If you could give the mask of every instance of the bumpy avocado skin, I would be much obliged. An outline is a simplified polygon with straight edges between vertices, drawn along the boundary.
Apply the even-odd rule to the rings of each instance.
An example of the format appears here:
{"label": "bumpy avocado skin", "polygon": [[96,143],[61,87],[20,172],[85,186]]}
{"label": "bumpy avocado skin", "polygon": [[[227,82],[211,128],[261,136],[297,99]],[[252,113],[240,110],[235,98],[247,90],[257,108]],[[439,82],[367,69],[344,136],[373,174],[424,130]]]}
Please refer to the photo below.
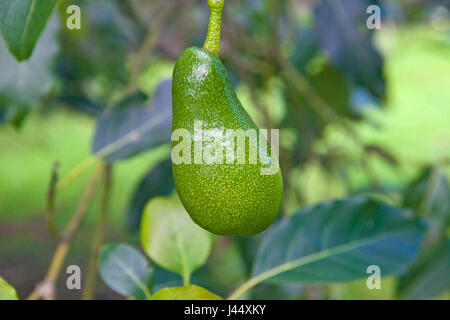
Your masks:
{"label": "bumpy avocado skin", "polygon": [[[265,166],[258,160],[257,164],[249,164],[247,152],[245,164],[172,164],[176,189],[185,208],[195,222],[206,230],[219,235],[236,235],[247,236],[256,234],[266,229],[274,220],[281,204],[283,189],[282,177],[277,161],[274,165],[279,169],[275,175],[260,175],[260,169]],[[239,101],[233,89],[225,68],[219,58],[204,49],[193,47],[185,50],[178,58],[174,69],[172,89],[173,101],[173,116],[172,131],[184,127],[194,137],[194,121],[199,120],[203,121],[203,129],[258,129]],[[194,158],[194,148],[192,144],[192,162]],[[175,140],[172,145],[179,144]],[[246,146],[248,152],[249,141]]]}

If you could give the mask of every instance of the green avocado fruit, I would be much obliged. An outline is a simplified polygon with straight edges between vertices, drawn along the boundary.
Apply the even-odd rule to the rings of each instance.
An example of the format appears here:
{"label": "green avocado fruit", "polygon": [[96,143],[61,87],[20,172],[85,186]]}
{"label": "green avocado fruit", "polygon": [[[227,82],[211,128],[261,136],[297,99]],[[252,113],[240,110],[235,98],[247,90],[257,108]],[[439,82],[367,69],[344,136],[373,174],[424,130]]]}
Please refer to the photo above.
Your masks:
{"label": "green avocado fruit", "polygon": [[[222,163],[206,164],[204,158],[202,163],[194,163],[196,154],[194,143],[200,143],[195,138],[194,123],[200,121],[202,130],[220,129],[224,132],[228,129],[241,129],[245,132],[249,129],[254,129],[259,134],[258,129],[236,96],[224,66],[217,56],[204,49],[193,47],[185,50],[178,58],[173,73],[172,93],[173,97],[173,114],[172,131],[179,129],[186,129],[194,141],[191,145],[190,160],[177,164],[173,161],[175,148],[183,139],[173,140],[172,163],[176,189],[185,208],[195,222],[206,230],[219,235],[236,235],[247,236],[256,234],[266,229],[274,220],[281,204],[283,188],[282,178],[277,159],[271,156],[271,146],[267,147],[265,154],[269,161],[261,161],[259,154],[257,164],[249,162],[250,149],[261,151],[260,144],[268,142],[264,139],[260,139],[259,146],[246,137],[245,144],[245,163],[227,163],[225,155]],[[214,147],[216,142],[203,138],[201,142],[203,153],[209,146]],[[261,168],[276,167],[275,174],[261,175]],[[237,152],[239,145],[236,138],[234,151]],[[224,153],[228,144],[223,141]]]}
{"label": "green avocado fruit", "polygon": [[223,0],[208,0],[210,15],[207,37],[203,48],[192,47],[185,50],[178,58],[174,69],[172,83],[173,108],[172,137],[172,164],[176,189],[183,205],[191,217],[198,225],[211,232],[220,235],[233,235],[250,236],[265,230],[274,220],[281,204],[283,189],[282,178],[277,158],[266,138],[267,132],[260,132],[236,96],[224,66],[218,57],[220,46],[220,34]]}

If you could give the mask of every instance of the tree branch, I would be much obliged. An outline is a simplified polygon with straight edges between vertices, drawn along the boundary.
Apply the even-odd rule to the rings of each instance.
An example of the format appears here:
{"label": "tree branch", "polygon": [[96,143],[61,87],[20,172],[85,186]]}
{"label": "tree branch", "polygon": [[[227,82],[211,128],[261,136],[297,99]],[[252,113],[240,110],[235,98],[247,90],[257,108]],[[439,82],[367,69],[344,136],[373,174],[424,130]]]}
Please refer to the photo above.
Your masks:
{"label": "tree branch", "polygon": [[92,300],[94,297],[97,280],[97,263],[100,250],[103,243],[107,217],[109,210],[110,195],[112,182],[112,164],[107,164],[105,168],[104,177],[105,178],[103,191],[101,203],[100,212],[96,228],[94,232],[91,253],[89,260],[88,267],[87,275],[84,289],[82,297],[83,300]]}
{"label": "tree branch", "polygon": [[43,281],[37,285],[35,289],[28,298],[30,300],[35,300],[41,298],[51,300],[55,298],[55,286],[70,247],[70,243],[77,230],[78,230],[85,215],[96,189],[97,183],[100,176],[104,169],[104,163],[101,163],[97,168],[90,181],[83,195],[77,208],[68,225],[61,235],[61,239],[55,251],[55,253],[51,262],[47,273]]}

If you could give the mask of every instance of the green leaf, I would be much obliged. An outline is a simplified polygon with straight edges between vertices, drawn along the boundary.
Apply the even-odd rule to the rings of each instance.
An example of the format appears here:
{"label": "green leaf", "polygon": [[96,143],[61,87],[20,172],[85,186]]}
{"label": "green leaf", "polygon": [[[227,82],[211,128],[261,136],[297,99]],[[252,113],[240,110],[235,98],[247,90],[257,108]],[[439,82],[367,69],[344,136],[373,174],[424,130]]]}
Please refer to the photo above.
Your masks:
{"label": "green leaf", "polygon": [[183,286],[183,280],[181,276],[172,272],[168,271],[168,270],[158,266],[156,266],[155,269],[155,275],[153,287],[153,291],[157,291],[164,288],[171,287],[176,287]]}
{"label": "green leaf", "polygon": [[385,84],[382,71],[383,63],[382,57],[372,42],[369,31],[364,24],[367,18],[366,11],[368,4],[366,0],[352,1],[337,0],[329,1],[322,0],[318,1],[314,9],[314,30],[318,42],[325,52],[333,65],[350,77],[358,84],[364,86],[377,96],[380,97],[385,94]]}
{"label": "green leaf", "polygon": [[415,260],[422,238],[422,225],[419,221],[406,218],[400,209],[365,198],[355,197],[324,203],[316,206],[303,209],[288,218],[284,218],[271,228],[265,236],[260,248],[253,271],[253,278],[232,296],[236,297],[258,283],[265,281],[277,283],[318,283],[347,281],[368,276],[366,272],[368,266],[373,265],[380,266],[382,276],[403,273],[410,264]]}
{"label": "green leaf", "polygon": [[175,188],[174,184],[171,159],[166,159],[151,170],[141,181],[135,191],[128,209],[127,216],[128,224],[132,230],[139,230],[139,228],[143,211],[148,200],[156,196],[166,196],[173,192]]}
{"label": "green leaf", "polygon": [[189,283],[189,278],[193,271],[205,263],[211,248],[211,239],[209,233],[195,224],[191,219],[178,198],[170,198],[156,197],[149,201],[145,208],[141,224],[141,242],[145,251],[151,259],[161,266],[175,273],[182,275],[185,284]]}
{"label": "green leaf", "polygon": [[49,25],[35,49],[33,56],[28,60],[20,63],[15,60],[8,51],[4,44],[0,39],[0,106],[3,110],[5,120],[18,126],[28,112],[37,105],[41,97],[48,92],[53,78],[52,69],[54,58],[58,52],[59,46],[56,40],[56,36],[59,30],[59,23],[57,19],[51,19]]}
{"label": "green leaf", "polygon": [[149,300],[224,300],[220,296],[216,295],[205,289],[201,287],[194,285],[188,285],[190,286],[179,287],[165,288],[160,290],[151,296]]}
{"label": "green leaf", "polygon": [[18,300],[18,298],[15,289],[7,282],[0,276],[0,300]]}
{"label": "green leaf", "polygon": [[45,26],[58,0],[3,0],[0,4],[0,29],[9,50],[19,62],[29,58],[37,41]]}
{"label": "green leaf", "polygon": [[105,245],[100,252],[98,268],[100,275],[103,280],[111,289],[124,296],[133,297],[140,299],[144,299],[150,297],[150,289],[153,279],[153,269],[149,267],[147,261],[137,250],[130,246],[122,244]]}
{"label": "green leaf", "polygon": [[156,91],[151,105],[147,107],[140,104],[123,104],[112,108],[108,108],[102,113],[97,122],[96,130],[92,144],[92,151],[96,156],[104,158],[111,162],[118,161],[129,158],[135,155],[161,145],[170,143],[171,129],[170,131],[172,96],[171,91],[172,86],[170,78],[160,82]]}
{"label": "green leaf", "polygon": [[435,297],[446,290],[450,290],[450,239],[446,238],[440,243],[429,250],[424,250],[419,256],[418,260],[410,269],[406,274],[401,277],[398,285],[397,292],[398,296],[403,299],[429,299]]}
{"label": "green leaf", "polygon": [[433,243],[437,239],[439,239],[450,222],[450,189],[445,176],[438,168],[426,168],[417,179],[412,182],[407,188],[403,202],[403,206],[411,209],[415,212],[417,216],[421,216],[428,219],[430,227],[427,233],[427,242]]}

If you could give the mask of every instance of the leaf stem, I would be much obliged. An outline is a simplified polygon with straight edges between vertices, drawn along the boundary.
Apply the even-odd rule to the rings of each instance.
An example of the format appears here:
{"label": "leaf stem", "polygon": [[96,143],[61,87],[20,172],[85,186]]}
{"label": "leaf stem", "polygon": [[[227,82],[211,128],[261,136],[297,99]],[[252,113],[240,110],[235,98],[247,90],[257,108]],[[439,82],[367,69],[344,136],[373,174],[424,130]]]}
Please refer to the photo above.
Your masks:
{"label": "leaf stem", "polygon": [[111,189],[112,171],[112,164],[107,163],[105,167],[104,178],[104,185],[98,221],[94,233],[91,252],[88,265],[88,269],[84,288],[82,296],[82,300],[92,300],[94,296],[97,279],[97,263],[99,254],[104,238],[104,234],[109,207]]}
{"label": "leaf stem", "polygon": [[62,190],[92,165],[96,163],[96,162],[100,160],[99,158],[95,157],[95,155],[91,155],[85,159],[70,170],[68,174],[65,176],[59,181],[57,183],[55,187],[55,191],[57,192]]}
{"label": "leaf stem", "polygon": [[175,222],[172,216],[170,217],[174,230],[175,228],[175,234],[177,246],[178,249],[180,254],[182,266],[182,273],[183,285],[186,286],[190,284],[190,272],[188,264],[184,246],[183,241],[179,235],[179,231]]}
{"label": "leaf stem", "polygon": [[203,46],[203,49],[208,51],[217,56],[219,55],[220,47],[221,25],[223,5],[224,5],[224,0],[208,0],[208,4],[210,12],[208,28],[206,40]]}

